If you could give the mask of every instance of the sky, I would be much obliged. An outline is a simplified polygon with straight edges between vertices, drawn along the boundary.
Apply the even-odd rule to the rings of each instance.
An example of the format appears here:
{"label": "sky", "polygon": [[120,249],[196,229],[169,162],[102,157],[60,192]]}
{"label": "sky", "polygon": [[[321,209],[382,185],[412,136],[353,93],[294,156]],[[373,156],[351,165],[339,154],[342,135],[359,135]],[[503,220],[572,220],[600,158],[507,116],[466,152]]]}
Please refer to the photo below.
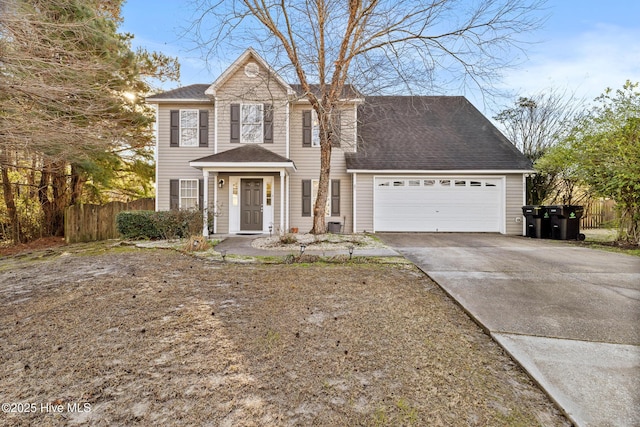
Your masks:
{"label": "sky", "polygon": [[[548,18],[541,29],[527,35],[526,55],[519,57],[517,68],[504,70],[502,80],[495,85],[500,89],[512,94],[513,98],[495,99],[492,104],[511,105],[516,96],[528,96],[550,89],[557,89],[591,101],[609,87],[614,89],[621,88],[626,80],[640,82],[640,0],[548,0],[546,9],[540,13]],[[190,24],[194,15],[188,1],[172,0],[127,0],[122,11],[124,21],[120,28],[120,32],[128,32],[134,35],[133,46],[161,52],[170,56],[177,56],[181,65],[181,79],[179,83],[167,81],[162,88],[166,90],[195,83],[211,83],[235,58],[220,58],[209,63],[205,61],[185,30]],[[475,93],[466,93],[471,101],[482,110],[489,108]],[[445,95],[460,95],[453,91]]]}

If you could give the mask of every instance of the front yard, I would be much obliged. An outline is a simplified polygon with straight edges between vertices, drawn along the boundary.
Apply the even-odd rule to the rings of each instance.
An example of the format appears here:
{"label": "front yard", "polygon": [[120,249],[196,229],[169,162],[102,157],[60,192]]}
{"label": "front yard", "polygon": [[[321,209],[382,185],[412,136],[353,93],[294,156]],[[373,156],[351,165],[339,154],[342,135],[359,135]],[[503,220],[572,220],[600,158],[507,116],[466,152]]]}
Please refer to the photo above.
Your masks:
{"label": "front yard", "polygon": [[[392,425],[565,426],[569,423],[511,359],[429,279],[410,265],[342,264],[233,264],[198,258],[173,251],[93,244],[57,248],[0,260],[0,322],[0,403],[15,403],[2,409],[0,425],[202,425],[209,426],[356,425]],[[7,413],[6,408],[23,413]]]}

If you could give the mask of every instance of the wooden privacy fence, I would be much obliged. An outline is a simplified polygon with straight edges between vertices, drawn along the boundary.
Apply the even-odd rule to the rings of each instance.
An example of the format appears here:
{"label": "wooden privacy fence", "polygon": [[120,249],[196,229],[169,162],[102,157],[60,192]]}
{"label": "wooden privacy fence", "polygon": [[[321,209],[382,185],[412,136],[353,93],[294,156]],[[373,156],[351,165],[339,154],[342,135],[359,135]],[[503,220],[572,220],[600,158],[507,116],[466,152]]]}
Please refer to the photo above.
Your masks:
{"label": "wooden privacy fence", "polygon": [[596,199],[591,201],[585,205],[585,209],[581,221],[580,228],[585,229],[599,228],[605,225],[610,225],[616,219],[615,204],[614,200],[600,200]]}
{"label": "wooden privacy fence", "polygon": [[65,227],[65,239],[67,243],[86,242],[111,239],[119,237],[115,220],[117,214],[122,211],[141,210],[155,210],[155,199],[139,199],[131,202],[111,202],[105,205],[81,204],[68,207],[65,211],[64,225]]}

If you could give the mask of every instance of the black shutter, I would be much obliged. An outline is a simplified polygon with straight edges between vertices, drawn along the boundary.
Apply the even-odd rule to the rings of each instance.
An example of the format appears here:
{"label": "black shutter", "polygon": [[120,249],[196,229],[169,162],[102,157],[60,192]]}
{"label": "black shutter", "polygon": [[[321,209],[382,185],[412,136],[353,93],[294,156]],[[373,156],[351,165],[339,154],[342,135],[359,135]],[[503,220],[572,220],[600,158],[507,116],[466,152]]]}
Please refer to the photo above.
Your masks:
{"label": "black shutter", "polygon": [[230,129],[230,143],[240,143],[240,104],[231,104],[230,109],[231,128]]}
{"label": "black shutter", "polygon": [[263,104],[263,115],[264,137],[264,143],[273,143],[273,112],[271,104]]}
{"label": "black shutter", "polygon": [[175,179],[171,179],[173,180],[170,180],[170,210],[178,210],[179,208],[179,180]]}
{"label": "black shutter", "polygon": [[311,217],[311,210],[312,188],[312,180],[302,180],[302,217]]}
{"label": "black shutter", "polygon": [[179,110],[170,110],[170,147],[179,147],[179,134],[180,114]]}
{"label": "black shutter", "polygon": [[201,212],[203,210],[204,198],[204,179],[200,179],[199,182],[198,186],[199,190],[198,208]]}
{"label": "black shutter", "polygon": [[331,180],[331,216],[340,216],[340,180]]}
{"label": "black shutter", "polygon": [[342,111],[337,110],[332,113],[333,134],[332,147],[340,147],[341,143],[341,125]]}
{"label": "black shutter", "polygon": [[208,147],[208,110],[199,110],[199,147]]}
{"label": "black shutter", "polygon": [[303,132],[302,137],[303,143],[303,147],[311,147],[312,139],[312,110],[304,110],[303,113]]}

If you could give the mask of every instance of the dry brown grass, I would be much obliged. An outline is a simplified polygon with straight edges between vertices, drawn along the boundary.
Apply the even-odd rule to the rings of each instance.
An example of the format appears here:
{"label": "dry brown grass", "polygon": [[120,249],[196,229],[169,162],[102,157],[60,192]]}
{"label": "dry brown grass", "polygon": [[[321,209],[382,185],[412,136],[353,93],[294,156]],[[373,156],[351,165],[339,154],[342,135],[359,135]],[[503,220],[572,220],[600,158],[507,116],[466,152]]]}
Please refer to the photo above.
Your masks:
{"label": "dry brown grass", "polygon": [[121,248],[84,254],[64,254],[44,260],[4,260],[0,262],[0,322],[0,402],[46,403],[89,402],[91,412],[0,414],[0,425],[208,425],[212,426],[351,425],[463,425],[494,426],[569,425],[545,396],[513,362],[434,283],[411,266],[348,264],[239,265],[198,259],[172,251]]}

